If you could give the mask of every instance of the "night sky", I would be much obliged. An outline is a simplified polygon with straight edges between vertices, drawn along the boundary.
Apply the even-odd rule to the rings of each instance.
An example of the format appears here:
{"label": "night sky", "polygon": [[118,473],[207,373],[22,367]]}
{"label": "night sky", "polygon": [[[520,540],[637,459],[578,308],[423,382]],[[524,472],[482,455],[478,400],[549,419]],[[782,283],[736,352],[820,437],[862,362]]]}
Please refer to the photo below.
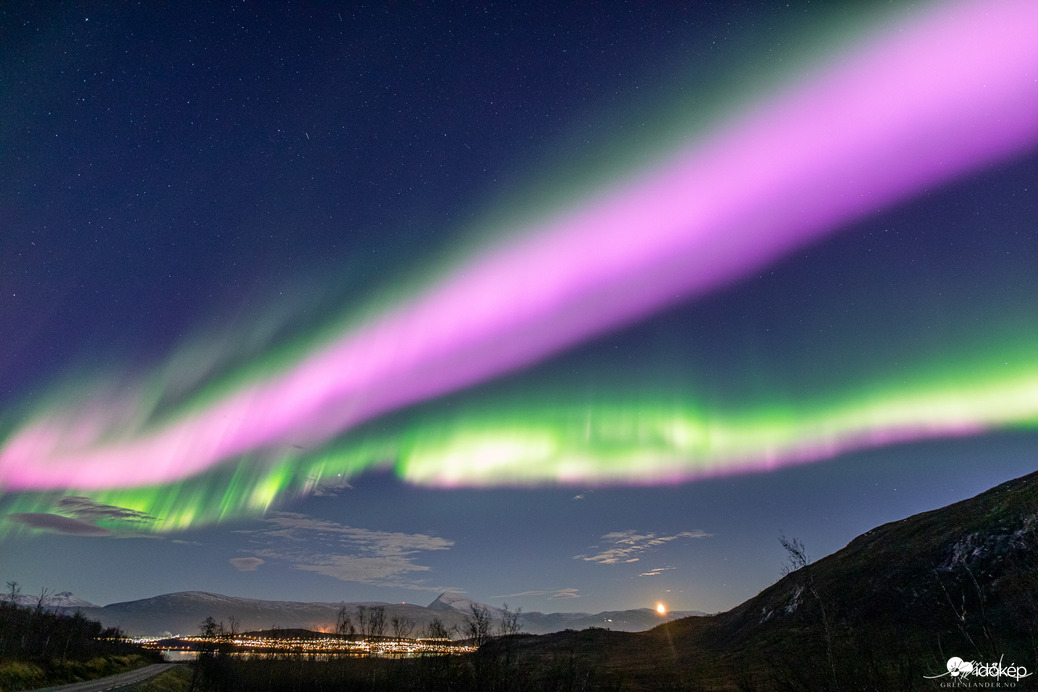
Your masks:
{"label": "night sky", "polygon": [[0,579],[104,604],[188,589],[275,600],[428,602],[447,589],[483,602],[545,612],[654,607],[712,612],[733,607],[778,579],[784,565],[779,536],[799,537],[818,559],[874,526],[956,501],[1036,469],[1038,453],[1038,55],[1035,5],[1012,1],[862,4],[695,3],[500,5],[141,3],[4,3],[0,13]]}

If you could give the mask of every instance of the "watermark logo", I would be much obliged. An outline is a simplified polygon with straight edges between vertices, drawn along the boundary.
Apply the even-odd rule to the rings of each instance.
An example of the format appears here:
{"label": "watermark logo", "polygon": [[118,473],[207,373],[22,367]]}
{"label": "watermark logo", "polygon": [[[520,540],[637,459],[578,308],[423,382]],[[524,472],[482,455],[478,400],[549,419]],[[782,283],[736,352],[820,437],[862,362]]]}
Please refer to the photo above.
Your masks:
{"label": "watermark logo", "polygon": [[996,662],[987,663],[974,661],[967,661],[954,655],[946,662],[947,671],[938,675],[922,676],[927,679],[948,678],[942,682],[941,687],[966,687],[988,689],[1013,689],[1019,681],[1034,674],[1025,667],[1014,664],[1004,665],[1004,655]]}
{"label": "watermark logo", "polygon": [[947,663],[948,675],[955,677],[961,676],[964,678],[969,676],[969,674],[973,672],[974,666],[972,661],[965,661],[958,657],[952,657]]}

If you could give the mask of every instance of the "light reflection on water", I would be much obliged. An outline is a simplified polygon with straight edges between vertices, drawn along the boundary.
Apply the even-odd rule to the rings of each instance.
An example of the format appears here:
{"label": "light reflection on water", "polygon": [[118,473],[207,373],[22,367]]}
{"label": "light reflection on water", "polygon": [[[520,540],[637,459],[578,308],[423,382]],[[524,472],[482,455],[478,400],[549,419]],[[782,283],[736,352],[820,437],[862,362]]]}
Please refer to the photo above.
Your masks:
{"label": "light reflection on water", "polygon": [[162,650],[161,653],[164,659],[168,662],[184,662],[196,660],[198,656],[198,651]]}

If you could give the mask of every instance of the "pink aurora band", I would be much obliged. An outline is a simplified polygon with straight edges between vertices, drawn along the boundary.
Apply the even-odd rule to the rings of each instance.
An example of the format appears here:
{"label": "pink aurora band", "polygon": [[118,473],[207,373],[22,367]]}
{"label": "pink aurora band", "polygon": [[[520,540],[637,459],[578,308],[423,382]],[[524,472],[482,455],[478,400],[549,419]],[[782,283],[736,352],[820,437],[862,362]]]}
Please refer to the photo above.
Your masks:
{"label": "pink aurora band", "polygon": [[410,301],[320,347],[280,374],[250,384],[159,428],[123,432],[99,410],[43,416],[11,434],[0,454],[0,487],[10,490],[126,487],[184,479],[228,460],[293,444],[320,444],[373,417],[529,365],[588,338],[729,283],[849,222],[938,184],[1022,151],[1038,142],[1038,2],[984,0],[968,3],[938,3],[866,43],[664,160],[588,200],[473,257]]}

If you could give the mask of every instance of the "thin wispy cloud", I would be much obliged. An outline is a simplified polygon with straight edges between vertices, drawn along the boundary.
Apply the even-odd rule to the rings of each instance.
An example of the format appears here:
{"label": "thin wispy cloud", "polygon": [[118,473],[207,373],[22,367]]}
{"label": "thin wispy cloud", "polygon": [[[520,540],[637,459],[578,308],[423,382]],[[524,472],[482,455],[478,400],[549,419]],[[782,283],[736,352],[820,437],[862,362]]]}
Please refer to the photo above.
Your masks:
{"label": "thin wispy cloud", "polygon": [[156,520],[151,515],[134,510],[101,503],[85,496],[68,496],[60,499],[53,507],[54,512],[18,513],[8,514],[7,518],[31,529],[69,535],[103,537],[135,537],[139,535],[137,530],[145,528]]}
{"label": "thin wispy cloud", "polygon": [[580,598],[581,596],[578,591],[578,589],[568,588],[557,591],[549,596],[549,600]]}
{"label": "thin wispy cloud", "polygon": [[415,564],[409,557],[364,557],[353,555],[330,555],[328,556],[313,556],[308,563],[297,562],[294,566],[298,569],[320,573],[344,581],[375,584],[395,582],[400,575],[410,572],[429,571],[429,567]]}
{"label": "thin wispy cloud", "polygon": [[640,533],[635,530],[612,532],[602,535],[600,544],[592,547],[598,551],[592,554],[583,554],[572,556],[576,559],[603,564],[620,564],[637,562],[641,559],[641,555],[679,539],[696,539],[709,537],[713,535],[699,530],[682,532],[671,535],[661,535],[653,533]]}
{"label": "thin wispy cloud", "polygon": [[63,498],[57,503],[56,510],[61,514],[93,523],[104,520],[109,520],[139,524],[149,524],[154,522],[155,518],[143,512],[121,507],[101,503],[84,496],[69,496]]}
{"label": "thin wispy cloud", "polygon": [[32,529],[69,535],[88,536],[109,536],[112,532],[107,529],[87,522],[57,514],[43,513],[14,513],[7,515],[7,518]]}
{"label": "thin wispy cloud", "polygon": [[229,561],[235,568],[242,572],[249,571],[254,571],[261,565],[265,563],[265,560],[255,557],[238,557],[236,558],[230,558]]}
{"label": "thin wispy cloud", "polygon": [[540,596],[545,597],[551,600],[557,599],[580,598],[579,589],[573,588],[566,588],[564,589],[531,590],[510,594],[498,595],[489,597],[493,599],[501,599],[525,597],[536,597]]}
{"label": "thin wispy cloud", "polygon": [[677,569],[671,565],[667,567],[655,568],[650,570],[646,572],[641,573],[637,576],[643,577],[650,576],[657,576],[661,575],[665,571]]}
{"label": "thin wispy cloud", "polygon": [[379,531],[354,527],[297,513],[278,512],[266,519],[264,527],[258,530],[241,532],[252,535],[250,541],[255,547],[251,552],[262,559],[287,563],[299,570],[314,572],[344,581],[427,590],[441,589],[406,578],[413,573],[428,572],[430,568],[417,562],[418,556],[423,553],[448,549],[454,544],[451,540],[425,534]]}

